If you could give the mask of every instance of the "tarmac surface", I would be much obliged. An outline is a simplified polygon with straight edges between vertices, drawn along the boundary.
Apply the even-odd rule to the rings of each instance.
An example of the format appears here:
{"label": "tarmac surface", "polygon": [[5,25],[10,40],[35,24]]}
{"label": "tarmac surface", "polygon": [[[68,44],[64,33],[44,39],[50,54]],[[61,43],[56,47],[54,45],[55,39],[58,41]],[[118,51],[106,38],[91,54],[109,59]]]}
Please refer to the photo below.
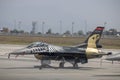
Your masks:
{"label": "tarmac surface", "polygon": [[[102,59],[90,59],[88,63],[86,64],[79,64],[79,68],[77,69],[72,68],[72,65],[68,63],[65,63],[65,68],[59,68],[58,66],[60,62],[58,61],[52,61],[50,67],[46,67],[41,69],[39,69],[40,63],[39,61],[35,59],[33,55],[29,56],[18,56],[16,59],[15,56],[11,56],[11,59],[8,59],[7,57],[8,53],[14,50],[19,49],[26,46],[27,45],[16,45],[0,44],[0,80],[120,80],[120,62],[114,62],[114,64],[110,61],[103,60],[101,65],[100,60]],[[113,51],[115,52],[120,51],[120,50],[105,50],[108,51]]]}

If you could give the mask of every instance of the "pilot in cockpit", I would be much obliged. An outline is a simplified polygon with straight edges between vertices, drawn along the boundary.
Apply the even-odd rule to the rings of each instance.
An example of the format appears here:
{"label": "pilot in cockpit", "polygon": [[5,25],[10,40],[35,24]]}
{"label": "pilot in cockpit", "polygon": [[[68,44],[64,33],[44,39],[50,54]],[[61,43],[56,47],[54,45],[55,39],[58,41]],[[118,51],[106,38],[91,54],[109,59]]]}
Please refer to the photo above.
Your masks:
{"label": "pilot in cockpit", "polygon": [[33,43],[32,43],[25,48],[27,48],[40,47],[48,46],[46,45],[48,44],[41,42],[35,42]]}

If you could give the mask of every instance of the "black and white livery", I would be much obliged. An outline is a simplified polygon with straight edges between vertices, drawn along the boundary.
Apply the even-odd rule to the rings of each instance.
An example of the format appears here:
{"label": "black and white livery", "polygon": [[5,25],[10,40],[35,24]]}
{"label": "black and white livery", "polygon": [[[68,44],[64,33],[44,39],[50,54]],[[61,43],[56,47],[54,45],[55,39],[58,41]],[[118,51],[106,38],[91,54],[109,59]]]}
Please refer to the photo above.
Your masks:
{"label": "black and white livery", "polygon": [[99,44],[99,41],[101,37],[101,35],[103,31],[104,27],[97,27],[83,43],[75,46],[66,47],[62,46],[58,46],[49,44],[42,42],[35,42],[22,49],[14,51],[14,52],[9,53],[8,57],[9,59],[11,54],[16,55],[34,55],[37,59],[41,60],[41,66],[46,64],[50,64],[45,62],[47,61],[54,60],[56,60],[61,61],[59,65],[59,67],[64,67],[64,65],[66,61],[71,63],[75,69],[75,67],[78,67],[78,63],[85,64],[83,63],[88,63],[88,59],[95,58],[99,58],[103,56],[101,55],[106,55],[106,53],[104,53],[99,49],[103,47]]}

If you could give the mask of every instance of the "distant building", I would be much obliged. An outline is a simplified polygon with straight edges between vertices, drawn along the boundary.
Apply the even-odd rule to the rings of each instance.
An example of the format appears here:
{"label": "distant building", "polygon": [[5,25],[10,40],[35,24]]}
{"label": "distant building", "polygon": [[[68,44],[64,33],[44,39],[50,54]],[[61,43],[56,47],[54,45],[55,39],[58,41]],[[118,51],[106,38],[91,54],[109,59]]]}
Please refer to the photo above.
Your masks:
{"label": "distant building", "polygon": [[8,33],[9,31],[9,29],[4,27],[2,28],[0,28],[0,33]]}

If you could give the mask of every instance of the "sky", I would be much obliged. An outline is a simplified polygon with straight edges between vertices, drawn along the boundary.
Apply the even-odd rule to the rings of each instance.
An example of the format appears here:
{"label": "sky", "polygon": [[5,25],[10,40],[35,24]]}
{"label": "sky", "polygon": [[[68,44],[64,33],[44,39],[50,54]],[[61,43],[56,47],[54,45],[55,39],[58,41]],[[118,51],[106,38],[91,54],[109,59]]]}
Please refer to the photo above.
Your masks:
{"label": "sky", "polygon": [[[96,27],[99,26],[105,26],[107,30],[111,28],[116,28],[119,32],[120,30],[120,0],[0,0],[0,28],[4,27],[8,27],[10,29],[14,29],[14,28],[22,30],[22,29],[28,32],[32,30],[32,23],[33,21],[37,22],[36,28],[36,32],[42,32],[42,22],[45,22],[44,27],[45,33],[50,27],[52,30],[52,32],[59,33],[60,31],[60,23],[61,21],[62,33],[66,31],[67,30],[71,31],[72,26],[72,22],[74,22],[73,28],[73,32],[76,32],[80,30],[86,31],[90,31]],[[105,25],[103,24],[106,23]]]}

